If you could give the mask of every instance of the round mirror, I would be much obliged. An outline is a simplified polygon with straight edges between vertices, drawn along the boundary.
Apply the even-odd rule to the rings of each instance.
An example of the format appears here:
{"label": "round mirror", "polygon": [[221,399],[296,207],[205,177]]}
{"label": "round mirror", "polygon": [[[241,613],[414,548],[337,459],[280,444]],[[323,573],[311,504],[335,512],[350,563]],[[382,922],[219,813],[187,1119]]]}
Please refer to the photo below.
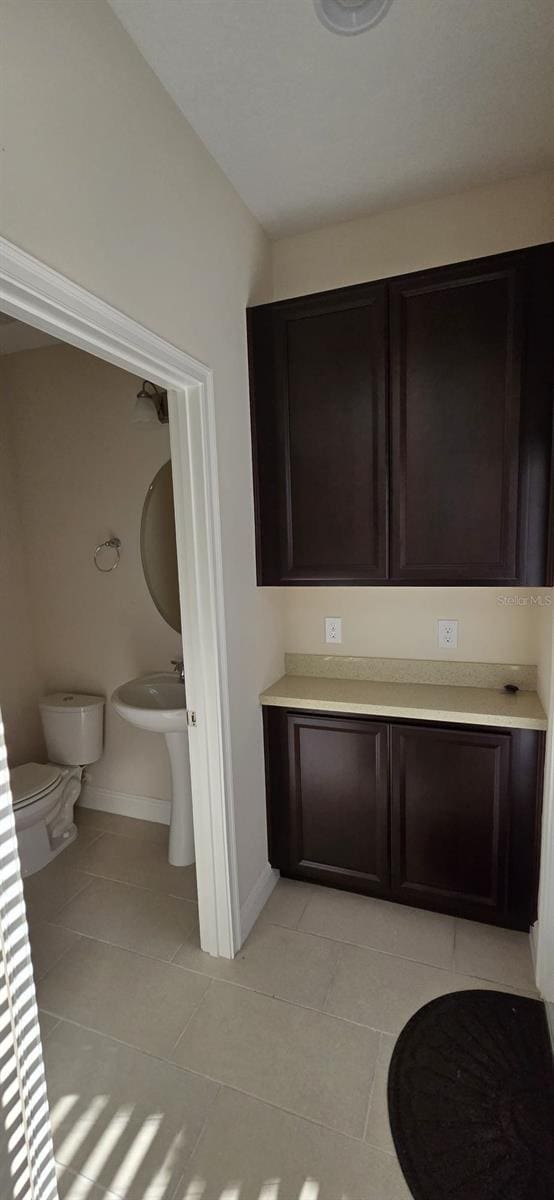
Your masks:
{"label": "round mirror", "polygon": [[181,632],[179,593],[171,460],[163,465],[154,478],[148,490],[142,512],[140,539],[142,566],[148,588],[155,605],[162,616],[175,631]]}

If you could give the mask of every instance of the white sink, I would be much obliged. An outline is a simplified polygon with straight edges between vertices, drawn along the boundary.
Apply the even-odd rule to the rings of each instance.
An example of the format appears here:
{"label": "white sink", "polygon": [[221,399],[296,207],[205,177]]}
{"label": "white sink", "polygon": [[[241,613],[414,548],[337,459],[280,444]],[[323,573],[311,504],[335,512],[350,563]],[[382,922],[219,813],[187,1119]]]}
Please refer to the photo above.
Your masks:
{"label": "white sink", "polygon": [[112,703],[117,712],[129,722],[143,729],[159,733],[186,732],[186,705],[185,686],[175,673],[160,672],[139,677],[121,685],[112,695]]}
{"label": "white sink", "polygon": [[190,866],[195,860],[191,789],[187,731],[185,686],[174,673],[160,672],[136,678],[121,685],[112,694],[111,703],[121,717],[133,725],[143,730],[164,735],[169,755],[172,781],[172,795],[169,846],[169,861],[174,866]]}

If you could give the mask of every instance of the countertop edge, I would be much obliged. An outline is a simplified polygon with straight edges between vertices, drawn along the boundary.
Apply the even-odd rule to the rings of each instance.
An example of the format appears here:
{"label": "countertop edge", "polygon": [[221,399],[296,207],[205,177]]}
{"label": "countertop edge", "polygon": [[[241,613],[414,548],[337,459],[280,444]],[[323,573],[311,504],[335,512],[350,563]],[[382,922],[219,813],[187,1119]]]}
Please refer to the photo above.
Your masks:
{"label": "countertop edge", "polygon": [[301,699],[274,695],[265,692],[260,694],[259,700],[263,707],[281,707],[302,711],[316,711],[375,716],[442,722],[450,724],[466,724],[543,731],[547,731],[547,719],[491,713],[446,710],[402,705],[388,705],[308,698]]}

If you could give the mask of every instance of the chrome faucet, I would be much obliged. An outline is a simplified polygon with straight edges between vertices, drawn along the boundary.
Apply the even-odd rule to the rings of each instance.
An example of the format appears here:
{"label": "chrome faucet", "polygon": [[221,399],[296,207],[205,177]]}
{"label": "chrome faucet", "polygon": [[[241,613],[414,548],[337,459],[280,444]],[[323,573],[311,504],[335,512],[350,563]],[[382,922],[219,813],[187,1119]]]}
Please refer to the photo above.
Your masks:
{"label": "chrome faucet", "polygon": [[170,660],[174,668],[174,672],[179,674],[180,682],[184,684],[185,680],[184,665],[183,659],[179,659],[175,660]]}

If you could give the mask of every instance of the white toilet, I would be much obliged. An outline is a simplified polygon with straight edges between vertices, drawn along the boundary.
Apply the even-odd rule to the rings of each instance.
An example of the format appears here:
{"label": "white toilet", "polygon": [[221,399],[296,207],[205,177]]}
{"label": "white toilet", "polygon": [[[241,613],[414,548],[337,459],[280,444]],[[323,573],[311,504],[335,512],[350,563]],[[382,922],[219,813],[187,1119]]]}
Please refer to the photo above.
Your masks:
{"label": "white toilet", "polygon": [[12,768],[10,779],[22,876],[30,876],[45,866],[76,838],[77,831],[73,819],[74,807],[81,790],[83,768],[101,758],[103,746],[103,725],[104,697],[62,692],[45,696],[39,703],[39,707],[49,760],[46,764],[31,762]]}

